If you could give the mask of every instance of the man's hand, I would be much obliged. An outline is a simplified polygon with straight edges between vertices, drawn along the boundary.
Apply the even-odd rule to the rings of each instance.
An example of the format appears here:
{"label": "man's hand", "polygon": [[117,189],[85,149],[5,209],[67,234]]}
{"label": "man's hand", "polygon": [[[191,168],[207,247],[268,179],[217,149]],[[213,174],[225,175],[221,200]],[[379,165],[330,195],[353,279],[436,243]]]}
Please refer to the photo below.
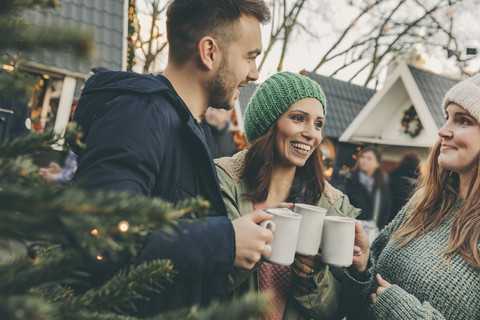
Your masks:
{"label": "man's hand", "polygon": [[249,214],[241,217],[232,221],[235,232],[236,254],[234,266],[238,268],[249,269],[253,268],[256,263],[263,257],[268,257],[270,253],[270,249],[266,244],[271,242],[273,239],[273,234],[270,230],[257,225],[259,223],[266,220],[271,220],[274,216],[261,210],[257,210]]}

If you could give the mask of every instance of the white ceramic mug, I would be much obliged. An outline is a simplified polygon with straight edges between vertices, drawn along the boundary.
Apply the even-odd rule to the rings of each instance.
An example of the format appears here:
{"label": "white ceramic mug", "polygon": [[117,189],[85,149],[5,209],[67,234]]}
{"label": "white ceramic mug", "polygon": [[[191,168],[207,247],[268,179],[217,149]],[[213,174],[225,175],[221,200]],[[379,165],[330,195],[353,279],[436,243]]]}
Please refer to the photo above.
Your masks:
{"label": "white ceramic mug", "polygon": [[309,256],[314,255],[318,253],[322,237],[322,232],[324,220],[327,210],[324,208],[312,205],[299,203],[294,203],[294,211],[302,216],[299,234],[296,249],[296,253]]}
{"label": "white ceramic mug", "polygon": [[355,236],[355,219],[347,217],[327,216],[324,219],[321,246],[322,261],[328,265],[342,267],[346,267],[351,265],[353,261],[353,252]]}
{"label": "white ceramic mug", "polygon": [[272,220],[263,221],[259,226],[270,229],[273,233],[274,237],[273,241],[269,244],[271,251],[270,255],[265,260],[269,262],[281,265],[291,265],[294,260],[295,252],[302,216],[288,209],[282,208],[277,208],[275,209],[266,209],[267,212],[273,215]]}

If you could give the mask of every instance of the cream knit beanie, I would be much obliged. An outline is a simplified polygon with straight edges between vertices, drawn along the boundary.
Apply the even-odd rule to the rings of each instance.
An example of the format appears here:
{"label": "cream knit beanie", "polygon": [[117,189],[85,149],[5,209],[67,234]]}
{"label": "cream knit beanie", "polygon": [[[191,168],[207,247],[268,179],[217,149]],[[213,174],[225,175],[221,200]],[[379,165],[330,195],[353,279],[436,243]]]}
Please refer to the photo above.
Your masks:
{"label": "cream knit beanie", "polygon": [[443,101],[443,111],[445,115],[448,104],[452,102],[458,104],[466,110],[480,123],[480,72],[478,74],[459,83],[454,86],[447,92]]}

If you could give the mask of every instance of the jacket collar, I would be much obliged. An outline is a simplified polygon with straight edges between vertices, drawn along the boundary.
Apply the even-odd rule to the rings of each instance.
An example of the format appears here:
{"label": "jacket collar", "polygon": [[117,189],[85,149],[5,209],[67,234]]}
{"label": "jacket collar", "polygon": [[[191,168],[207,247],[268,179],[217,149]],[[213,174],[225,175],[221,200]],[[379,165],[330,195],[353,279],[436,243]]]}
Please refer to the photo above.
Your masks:
{"label": "jacket collar", "polygon": [[[217,166],[223,169],[232,180],[237,183],[242,179],[245,169],[245,157],[248,151],[247,150],[243,150],[231,157],[224,157],[213,160]],[[337,200],[344,196],[342,192],[333,187],[328,181],[325,181],[325,188],[323,194],[327,200],[331,204]]]}

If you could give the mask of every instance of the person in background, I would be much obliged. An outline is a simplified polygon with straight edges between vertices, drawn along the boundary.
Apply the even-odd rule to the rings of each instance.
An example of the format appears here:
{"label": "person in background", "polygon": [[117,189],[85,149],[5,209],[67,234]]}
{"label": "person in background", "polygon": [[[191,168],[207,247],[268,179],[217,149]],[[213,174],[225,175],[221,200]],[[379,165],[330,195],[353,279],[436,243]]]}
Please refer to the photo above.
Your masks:
{"label": "person in background", "polygon": [[404,154],[397,168],[392,171],[389,176],[389,183],[391,194],[391,211],[390,216],[386,224],[390,222],[404,205],[406,204],[412,192],[420,173],[419,165],[420,163],[420,158],[417,152],[411,151]]}
{"label": "person in background", "polygon": [[341,280],[350,296],[353,319],[370,319],[411,320],[432,319],[466,320],[480,319],[480,137],[480,73],[473,77],[456,84],[446,94],[441,105],[447,120],[438,133],[439,138],[431,150],[426,168],[420,177],[416,192],[388,226],[381,231],[368,252],[368,240],[364,233],[357,236],[356,243],[366,253],[355,258],[352,268],[344,268]]}
{"label": "person in background", "polygon": [[48,106],[48,112],[46,118],[45,125],[43,129],[43,132],[50,130],[53,130],[55,123],[58,110],[58,107],[59,99],[57,98],[50,100],[50,104]]}
{"label": "person in background", "polygon": [[[63,185],[69,182],[74,176],[76,172],[78,165],[78,156],[71,150],[69,150],[65,159],[65,162],[62,168],[57,162],[51,162],[48,167],[39,169],[39,174],[45,183],[52,185]],[[85,83],[92,76],[97,73],[100,72],[110,71],[110,69],[103,67],[95,67],[91,69],[91,70],[85,80]],[[73,120],[74,113],[76,106],[73,105],[70,118]],[[84,85],[81,88],[83,91]]]}
{"label": "person in background", "polygon": [[272,232],[257,225],[262,221],[271,219],[271,215],[260,210],[232,222],[228,219],[205,134],[198,122],[208,107],[231,109],[240,93],[238,89],[259,78],[255,60],[262,50],[261,24],[270,19],[270,11],[263,0],[173,0],[168,5],[166,22],[169,47],[168,62],[163,74],[155,76],[130,72],[101,72],[94,75],[87,81],[73,118],[84,130],[85,147],[79,155],[78,168],[73,183],[88,190],[121,190],[140,196],[157,197],[175,204],[200,196],[210,202],[210,216],[201,220],[178,221],[184,231],[167,237],[162,229],[151,232],[132,263],[138,264],[157,259],[171,259],[176,273],[173,282],[166,285],[162,292],[149,295],[149,301],[139,303],[136,307],[138,316],[146,316],[194,305],[201,306],[227,298],[228,276],[235,267],[249,269],[262,257],[269,254],[267,243],[273,239]]}
{"label": "person in background", "polygon": [[69,150],[65,159],[65,162],[62,168],[57,162],[51,162],[47,168],[39,168],[39,174],[45,183],[52,185],[63,185],[69,182],[73,177],[77,169],[78,163],[77,156],[73,151]]}
{"label": "person in background", "polygon": [[381,166],[382,156],[381,152],[376,146],[367,146],[363,148],[356,166],[351,173],[346,179],[346,192],[353,206],[361,209],[362,211],[358,218],[372,240],[386,224],[390,215],[390,201],[391,203],[390,190],[388,184],[387,175]]}
{"label": "person in background", "polygon": [[4,92],[0,92],[0,145],[6,141],[11,141],[20,136],[26,135],[30,132],[31,128],[30,110],[27,101],[13,94]]}
{"label": "person in background", "polygon": [[[251,146],[230,158],[222,158],[215,160],[224,199],[230,219],[234,220],[253,211],[283,206],[287,203],[299,202],[316,205],[328,209],[327,215],[334,215],[356,217],[360,211],[349,204],[348,198],[329,184],[325,179],[322,166],[320,146],[325,119],[327,103],[324,93],[317,83],[302,75],[286,72],[281,72],[272,76],[259,86],[248,105],[245,116],[245,135]],[[326,265],[321,262],[320,254],[315,256],[296,256],[293,266],[281,266],[265,262],[257,264],[253,270],[246,271],[238,270],[232,275],[231,294],[235,296],[250,290],[269,291],[273,293],[272,306],[274,310],[268,319],[340,319],[342,314],[341,301],[341,290]]]}
{"label": "person in background", "polygon": [[233,135],[228,131],[232,115],[233,109],[230,110],[220,109],[209,107],[206,111],[202,120],[201,124],[208,127],[210,131],[210,140],[209,144],[210,150],[214,159],[227,156],[231,156],[237,152],[237,145],[234,140]]}

